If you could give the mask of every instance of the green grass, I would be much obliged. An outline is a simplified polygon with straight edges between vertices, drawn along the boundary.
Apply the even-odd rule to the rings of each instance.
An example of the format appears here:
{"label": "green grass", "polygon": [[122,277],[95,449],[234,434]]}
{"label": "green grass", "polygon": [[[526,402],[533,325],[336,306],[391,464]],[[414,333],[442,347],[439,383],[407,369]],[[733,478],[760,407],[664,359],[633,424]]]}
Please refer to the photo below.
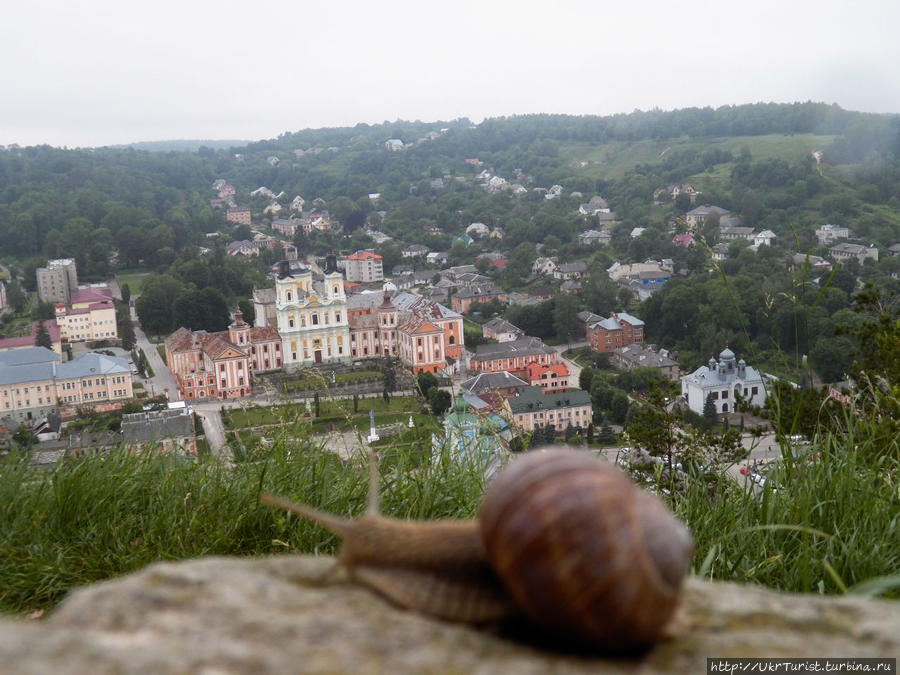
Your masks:
{"label": "green grass", "polygon": [[[307,377],[302,379],[292,380],[288,380],[284,382],[284,388],[286,392],[301,390],[327,389],[332,385],[330,377]],[[335,374],[335,384],[351,384],[376,380],[382,378],[382,372],[378,370],[366,370]]]}
{"label": "green grass", "polygon": [[156,350],[165,365],[166,362],[166,353],[165,346],[163,345],[157,345]]}
{"label": "green grass", "polygon": [[[52,607],[72,588],[132,571],[152,562],[208,555],[263,555],[294,550],[307,553],[334,553],[338,540],[320,528],[258,503],[261,492],[270,492],[344,516],[359,514],[365,509],[367,472],[363,458],[345,465],[336,455],[321,451],[309,442],[289,442],[282,436],[264,459],[227,467],[207,458],[194,463],[170,456],[116,452],[103,456],[64,461],[51,472],[34,472],[16,456],[0,461],[0,612],[19,613]],[[395,452],[382,480],[382,512],[400,518],[425,519],[474,516],[484,487],[479,468],[445,459],[414,470],[413,460]]]}
{"label": "green grass", "polygon": [[[348,419],[355,416],[363,415],[368,426],[368,410],[374,410],[376,414],[387,412],[421,412],[421,403],[412,396],[395,396],[387,403],[380,397],[358,399],[358,411],[354,416],[352,399],[327,400],[323,397],[319,404],[319,416],[330,421]],[[223,414],[223,421],[227,429],[234,429],[279,424],[287,424],[305,420],[306,408],[305,403],[228,409]],[[310,405],[311,411],[315,413],[315,405],[311,400]]]}
{"label": "green grass", "polygon": [[144,282],[149,275],[150,277],[150,272],[126,272],[128,271],[116,274],[116,279],[121,290],[122,285],[127,283],[129,287],[132,297],[140,295]]}
{"label": "green grass", "polygon": [[884,457],[873,465],[862,460],[865,450],[850,439],[827,436],[812,448],[814,461],[777,466],[769,473],[764,491],[745,490],[726,478],[711,495],[709,484],[694,482],[677,505],[677,514],[687,522],[695,537],[694,572],[711,579],[751,582],[781,590],[797,592],[843,593],[877,578],[879,591],[890,589],[889,596],[900,598],[900,500],[895,479],[900,469],[897,460]]}

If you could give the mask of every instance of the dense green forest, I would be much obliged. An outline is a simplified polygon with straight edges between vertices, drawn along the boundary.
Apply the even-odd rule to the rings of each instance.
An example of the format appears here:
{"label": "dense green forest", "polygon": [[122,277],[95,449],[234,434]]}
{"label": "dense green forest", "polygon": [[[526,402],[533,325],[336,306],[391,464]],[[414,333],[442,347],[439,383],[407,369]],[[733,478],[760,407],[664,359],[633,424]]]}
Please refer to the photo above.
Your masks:
{"label": "dense green forest", "polygon": [[[531,115],[489,119],[476,126],[464,119],[445,122],[400,122],[295,132],[241,146],[157,152],[128,148],[64,149],[10,146],[0,151],[0,258],[21,271],[24,288],[34,288],[34,269],[49,257],[75,257],[81,280],[100,280],[121,269],[140,269],[163,275],[148,285],[169,311],[151,328],[163,333],[185,319],[212,328],[263,279],[272,256],[241,264],[224,256],[224,242],[250,233],[225,221],[223,210],[211,206],[216,178],[235,186],[237,203],[252,208],[255,228],[266,231],[268,198],[249,194],[262,185],[280,194],[283,208],[298,194],[309,204],[319,197],[340,229],[296,237],[301,256],[373,246],[384,256],[386,271],[401,261],[401,246],[415,242],[450,253],[451,263],[473,263],[481,252],[503,252],[509,260],[502,272],[481,266],[508,290],[530,290],[543,283],[530,278],[530,265],[538,254],[589,262],[590,275],[577,296],[550,298],[540,312],[510,311],[531,333],[561,339],[572,336],[571,313],[585,308],[601,314],[626,309],[646,319],[649,339],[680,351],[685,368],[702,363],[727,343],[772,367],[785,354],[795,366],[807,355],[822,379],[838,379],[851,360],[853,340],[842,333],[851,320],[851,297],[866,281],[896,291],[899,258],[888,256],[887,248],[900,240],[900,116],[863,114],[816,102],[641,112],[610,116]],[[672,223],[692,206],[686,199],[653,200],[658,187],[689,182],[701,193],[698,203],[715,204],[741,217],[743,225],[775,232],[776,243],[755,253],[732,241],[726,261],[713,265],[708,249],[718,241],[714,222],[698,230],[698,245],[688,249],[672,244]],[[792,262],[793,253],[823,255],[813,231],[825,222],[849,226],[859,241],[879,247],[880,260],[840,265],[831,277]],[[672,258],[677,275],[643,304],[608,281],[605,270],[613,261],[630,262]],[[618,216],[610,246],[594,251],[579,247],[576,235],[598,223],[578,213],[578,204],[601,194]],[[473,221],[504,229],[504,239],[481,240],[471,247],[450,241]],[[523,194],[485,190],[477,178],[483,170],[525,187]],[[361,229],[364,223],[395,238],[377,247]],[[563,188],[560,198],[548,200],[540,190],[557,184]],[[403,151],[387,150],[386,139],[401,139]],[[424,225],[438,225],[443,233],[425,232]],[[636,226],[646,228],[639,237],[629,235]],[[213,252],[200,259],[200,246]]]}

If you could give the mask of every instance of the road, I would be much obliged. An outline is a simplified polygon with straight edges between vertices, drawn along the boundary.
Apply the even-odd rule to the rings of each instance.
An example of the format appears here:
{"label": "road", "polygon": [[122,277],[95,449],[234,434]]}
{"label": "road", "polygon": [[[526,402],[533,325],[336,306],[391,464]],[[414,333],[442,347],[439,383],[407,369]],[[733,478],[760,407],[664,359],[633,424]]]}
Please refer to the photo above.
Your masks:
{"label": "road", "polygon": [[553,347],[560,355],[560,360],[566,365],[569,372],[569,387],[578,388],[579,378],[582,367],[575,362],[562,356],[563,351],[580,347],[588,346],[588,341],[581,341],[579,342],[567,343]]}
{"label": "road", "polygon": [[139,323],[132,303],[130,310],[137,346],[143,350],[154,373],[153,377],[146,378],[145,386],[151,397],[165,393],[170,401],[181,400],[175,381],[156,349],[156,345],[149,342]]}

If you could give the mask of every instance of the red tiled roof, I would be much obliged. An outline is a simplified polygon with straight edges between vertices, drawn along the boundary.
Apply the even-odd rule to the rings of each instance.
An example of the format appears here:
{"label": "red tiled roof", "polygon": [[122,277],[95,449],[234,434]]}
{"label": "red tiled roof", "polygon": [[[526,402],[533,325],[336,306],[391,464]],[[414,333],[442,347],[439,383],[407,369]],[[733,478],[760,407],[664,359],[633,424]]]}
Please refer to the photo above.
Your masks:
{"label": "red tiled roof", "polygon": [[347,260],[382,260],[381,256],[369,251],[358,251],[348,256],[347,255]]}

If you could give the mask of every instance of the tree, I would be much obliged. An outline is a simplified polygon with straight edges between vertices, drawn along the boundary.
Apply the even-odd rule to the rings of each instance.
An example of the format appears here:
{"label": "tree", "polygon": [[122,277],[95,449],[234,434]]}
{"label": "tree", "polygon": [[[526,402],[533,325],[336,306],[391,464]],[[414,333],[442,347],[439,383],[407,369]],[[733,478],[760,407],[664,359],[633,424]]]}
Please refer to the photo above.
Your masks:
{"label": "tree", "polygon": [[420,394],[427,399],[430,393],[431,389],[438,387],[438,380],[431,372],[423,371],[417,375],[417,384]]}
{"label": "tree", "polygon": [[597,437],[598,443],[605,445],[611,445],[616,443],[616,436],[610,425],[604,423]]}
{"label": "tree", "polygon": [[20,314],[24,311],[27,298],[17,279],[13,279],[7,287],[7,300],[14,313]]}
{"label": "tree", "polygon": [[433,387],[429,392],[428,401],[434,415],[439,416],[443,415],[452,406],[452,399],[450,393],[437,387]]}
{"label": "tree", "polygon": [[591,384],[594,374],[593,368],[584,367],[581,371],[579,375],[579,388],[585,391],[591,391]]}
{"label": "tree", "polygon": [[712,393],[709,393],[705,400],[703,408],[703,416],[708,422],[715,423],[717,420],[717,413],[715,405],[712,398]]}
{"label": "tree", "polygon": [[145,283],[140,296],[136,302],[136,311],[141,324],[144,329],[148,334],[163,335],[170,333],[177,327],[173,310],[176,298],[182,291],[181,283],[171,276],[166,274],[150,276]]}
{"label": "tree", "polygon": [[120,287],[121,294],[122,300],[126,305],[130,302],[131,294],[130,288],[127,283],[123,283]]}
{"label": "tree", "polygon": [[621,424],[625,422],[628,412],[630,404],[627,396],[624,392],[616,390],[609,405],[610,417],[616,423]]}
{"label": "tree", "polygon": [[40,321],[36,332],[35,341],[35,346],[44,347],[48,349],[52,349],[52,341],[49,333],[43,321]]}
{"label": "tree", "polygon": [[557,336],[561,339],[571,342],[573,338],[579,337],[583,331],[583,324],[577,315],[578,309],[578,301],[573,295],[567,294],[563,294],[556,297],[553,312],[553,325]]}
{"label": "tree", "polygon": [[397,388],[397,377],[393,361],[389,358],[384,358],[382,361],[381,368],[384,386],[384,391],[388,394],[393,393]]}

